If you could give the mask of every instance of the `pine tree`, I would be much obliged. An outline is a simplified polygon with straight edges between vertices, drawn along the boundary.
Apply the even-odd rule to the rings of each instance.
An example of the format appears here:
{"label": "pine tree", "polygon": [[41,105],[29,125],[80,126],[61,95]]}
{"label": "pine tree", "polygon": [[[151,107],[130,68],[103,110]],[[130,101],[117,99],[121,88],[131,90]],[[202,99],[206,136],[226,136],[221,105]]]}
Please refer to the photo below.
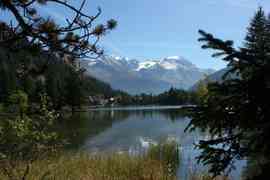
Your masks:
{"label": "pine tree", "polygon": [[245,42],[245,46],[250,52],[255,54],[261,51],[262,50],[266,50],[266,43],[265,38],[267,38],[267,19],[264,12],[261,7],[260,7],[258,11],[256,13],[250,24],[250,27],[248,27],[248,33],[245,39],[246,43]]}
{"label": "pine tree", "polygon": [[213,56],[218,57],[222,56],[224,61],[228,62],[229,69],[225,76],[233,73],[239,76],[236,78],[224,78],[223,82],[208,84],[208,97],[199,106],[192,109],[192,114],[193,118],[187,129],[192,130],[199,128],[210,133],[212,139],[199,142],[198,146],[202,151],[201,155],[198,157],[200,162],[210,166],[210,171],[215,176],[224,172],[228,172],[233,166],[235,160],[255,157],[261,159],[263,163],[258,174],[250,179],[260,179],[265,175],[269,175],[270,163],[270,144],[269,140],[270,136],[270,98],[269,94],[270,90],[270,60],[269,39],[269,21],[265,16],[264,12],[261,7],[251,21],[244,44],[244,48],[235,49],[233,46],[233,41],[225,41],[215,38],[214,36],[203,31],[199,31],[202,36],[199,40],[206,43],[201,47],[207,49],[209,48],[218,51]]}
{"label": "pine tree", "polygon": [[[82,0],[79,7],[74,6],[74,4],[68,1],[57,0],[0,0],[0,10],[4,10],[9,12],[11,16],[5,23],[9,23],[10,20],[15,21],[15,26],[9,25],[8,26],[10,36],[0,40],[0,45],[14,50],[15,49],[11,45],[18,44],[19,49],[41,49],[49,53],[63,57],[63,59],[71,64],[78,58],[83,58],[87,56],[95,57],[103,53],[103,50],[98,47],[97,44],[101,36],[105,35],[108,32],[116,27],[117,23],[116,21],[112,19],[103,24],[95,24],[97,18],[101,15],[101,10],[99,7],[96,14],[92,16],[85,13],[83,9],[87,0]],[[69,12],[70,16],[66,19],[66,23],[57,24],[53,18],[42,15],[39,10],[51,4],[55,6],[61,7]],[[18,42],[19,41],[24,43],[17,44]],[[68,60],[64,57],[69,57]]]}
{"label": "pine tree", "polygon": [[82,80],[79,78],[81,77],[80,72],[74,71],[74,69],[70,69],[70,72],[68,76],[67,77],[66,81],[67,83],[65,88],[66,90],[65,98],[65,102],[72,108],[72,113],[76,112],[75,111],[75,107],[80,107],[80,106],[82,103],[84,96],[82,84]]}

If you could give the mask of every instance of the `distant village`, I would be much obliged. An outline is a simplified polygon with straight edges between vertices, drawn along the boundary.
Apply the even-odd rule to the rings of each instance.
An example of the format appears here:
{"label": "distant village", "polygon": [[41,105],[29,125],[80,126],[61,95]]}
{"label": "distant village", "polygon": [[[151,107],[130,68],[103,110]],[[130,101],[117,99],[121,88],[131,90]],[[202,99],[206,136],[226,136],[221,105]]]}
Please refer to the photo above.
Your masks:
{"label": "distant village", "polygon": [[113,97],[108,97],[110,98],[103,96],[105,95],[96,95],[92,96],[89,96],[88,98],[90,105],[97,106],[113,106],[119,104],[119,102],[120,102],[122,98],[121,96]]}

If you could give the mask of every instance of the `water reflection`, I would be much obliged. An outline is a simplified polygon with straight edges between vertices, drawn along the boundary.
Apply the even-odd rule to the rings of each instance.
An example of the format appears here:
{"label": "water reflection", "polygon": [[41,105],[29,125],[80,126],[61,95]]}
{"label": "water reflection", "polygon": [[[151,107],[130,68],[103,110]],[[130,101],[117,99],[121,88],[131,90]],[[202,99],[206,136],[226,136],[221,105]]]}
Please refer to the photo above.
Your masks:
{"label": "water reflection", "polygon": [[[71,117],[67,126],[68,132],[72,134],[72,147],[78,149],[89,152],[125,151],[131,153],[136,153],[150,145],[148,143],[155,143],[169,139],[173,139],[180,145],[181,163],[178,173],[182,179],[186,179],[188,175],[189,171],[200,170],[204,169],[201,166],[197,165],[194,159],[198,154],[199,152],[193,149],[193,145],[201,139],[208,137],[205,133],[198,131],[191,133],[185,133],[184,130],[190,121],[190,119],[177,107],[164,107],[160,108],[152,107],[141,108],[118,108],[112,109],[108,108],[92,110],[83,113],[79,113]],[[237,171],[238,172],[237,177],[241,174]]]}

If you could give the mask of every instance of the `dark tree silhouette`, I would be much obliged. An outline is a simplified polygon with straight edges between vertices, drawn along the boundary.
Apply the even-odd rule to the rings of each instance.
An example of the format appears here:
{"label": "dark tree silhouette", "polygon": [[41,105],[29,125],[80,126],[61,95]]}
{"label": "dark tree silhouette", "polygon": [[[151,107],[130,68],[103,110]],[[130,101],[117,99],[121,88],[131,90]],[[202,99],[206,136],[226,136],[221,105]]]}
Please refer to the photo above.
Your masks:
{"label": "dark tree silhouette", "polygon": [[[27,46],[19,48],[25,48],[30,46],[37,46],[43,50],[61,57],[65,56],[72,60],[79,58],[89,57],[94,58],[103,53],[103,50],[96,45],[102,36],[107,32],[115,28],[117,23],[114,19],[108,20],[106,24],[94,25],[95,21],[101,14],[101,9],[99,8],[97,13],[93,16],[87,14],[83,12],[83,8],[87,0],[83,0],[79,7],[74,6],[66,0],[0,0],[0,6],[1,10],[8,11],[14,16],[16,23],[8,25],[9,26],[8,37],[2,38],[0,42],[0,45],[10,47],[10,43],[16,42],[19,40],[27,40],[27,43],[20,43],[21,46]],[[68,10],[73,17],[69,19],[66,19],[66,24],[56,24],[53,19],[40,16],[36,8],[38,6],[45,6],[49,4],[61,6]]]}
{"label": "dark tree silhouette", "polygon": [[[212,83],[208,84],[208,92],[203,102],[191,110],[193,118],[187,129],[192,130],[199,128],[209,132],[212,137],[208,140],[203,140],[196,146],[202,150],[202,154],[198,157],[200,162],[210,166],[210,171],[215,176],[230,170],[233,166],[233,162],[238,159],[253,158],[260,162],[259,170],[256,175],[252,176],[251,179],[263,179],[269,176],[270,162],[270,145],[269,141],[270,135],[270,98],[269,94],[270,86],[270,43],[269,39],[270,35],[270,30],[269,25],[270,19],[266,18],[264,11],[260,8],[255,15],[250,24],[243,48],[235,49],[232,41],[224,41],[216,38],[212,35],[200,30],[201,37],[199,41],[206,43],[201,48],[208,49],[213,49],[217,51],[213,56],[222,56],[224,61],[228,62],[228,72],[226,73],[222,82]],[[234,78],[224,78],[231,73],[238,76]]]}

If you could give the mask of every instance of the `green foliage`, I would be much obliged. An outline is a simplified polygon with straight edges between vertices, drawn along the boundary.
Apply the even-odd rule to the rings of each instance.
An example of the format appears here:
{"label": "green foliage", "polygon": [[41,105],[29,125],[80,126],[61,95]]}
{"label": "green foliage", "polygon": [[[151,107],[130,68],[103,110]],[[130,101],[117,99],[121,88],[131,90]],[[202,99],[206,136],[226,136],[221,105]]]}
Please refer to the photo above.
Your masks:
{"label": "green foliage", "polygon": [[260,166],[260,173],[249,179],[263,179],[269,176],[270,158],[270,146],[269,142],[270,132],[270,123],[269,125],[270,111],[269,87],[270,81],[270,43],[269,39],[270,35],[270,18],[267,19],[261,7],[255,15],[250,24],[243,48],[235,49],[232,41],[224,41],[216,38],[212,35],[200,30],[202,36],[199,40],[205,43],[202,47],[213,49],[219,51],[212,56],[218,57],[222,56],[224,61],[228,62],[228,71],[225,77],[230,74],[237,74],[238,78],[225,78],[221,83],[210,83],[208,86],[208,96],[201,105],[193,108],[193,118],[187,129],[192,130],[196,128],[200,128],[210,133],[212,139],[200,141],[197,147],[201,149],[202,153],[197,159],[204,164],[210,166],[210,171],[215,176],[228,171],[232,168],[235,160],[248,158],[265,159]]}
{"label": "green foliage", "polygon": [[166,105],[179,105],[188,104],[192,104],[196,103],[196,94],[192,92],[187,91],[179,89],[171,88],[170,90],[160,94],[157,96],[156,101],[159,103],[157,104]]}
{"label": "green foliage", "polygon": [[121,100],[118,102],[122,105],[177,105],[192,104],[196,104],[198,101],[197,93],[184,90],[174,88],[170,88],[169,90],[164,92],[157,95],[149,94],[145,94],[135,95],[133,96],[123,92],[116,92],[116,96],[117,95],[121,97]]}
{"label": "green foliage", "polygon": [[196,97],[198,98],[198,102],[201,103],[207,99],[208,92],[207,83],[206,85],[203,81],[199,81],[197,89],[195,93],[196,93]]}
{"label": "green foliage", "polygon": [[[32,167],[27,176],[29,180],[44,179],[57,179],[55,180],[69,179],[84,180],[82,179],[93,180],[105,180],[109,179],[130,180],[176,180],[176,169],[177,169],[173,163],[177,163],[177,168],[180,163],[175,161],[179,155],[176,144],[168,142],[161,145],[151,147],[143,156],[136,156],[125,153],[118,154],[120,153],[105,154],[99,153],[95,154],[83,153],[66,153],[47,157],[46,160],[39,160],[34,162]],[[0,171],[0,178],[4,177],[3,176]]]}
{"label": "green foliage", "polygon": [[19,114],[23,116],[24,115],[26,115],[28,108],[28,98],[27,93],[26,95],[23,91],[19,90],[17,91],[16,91],[10,95],[8,99],[9,103],[9,104],[14,105],[16,109],[15,111],[19,112]]}
{"label": "green foliage", "polygon": [[[96,58],[104,52],[98,45],[101,36],[116,28],[118,22],[113,19],[106,21],[106,23],[98,25],[95,22],[101,13],[100,7],[94,17],[83,12],[85,1],[81,2],[80,9],[68,1],[51,1],[52,4],[60,6],[71,13],[75,13],[76,17],[69,19],[63,24],[57,24],[53,18],[40,14],[40,10],[47,5],[48,0],[10,0],[0,2],[0,9],[7,11],[12,15],[12,21],[15,21],[16,27],[6,19],[0,21],[0,31],[1,35],[0,44],[0,102],[6,102],[7,98],[11,92],[20,89],[24,91],[29,97],[30,103],[38,103],[39,99],[39,93],[46,93],[51,97],[54,108],[58,110],[65,106],[80,106],[84,99],[87,99],[89,87],[89,77],[85,82],[81,77],[84,71],[78,67],[79,61],[83,58],[88,57]],[[93,83],[101,84],[106,87],[106,91],[112,91],[109,85],[102,83],[95,79]],[[92,92],[103,94],[102,88],[98,87],[98,92]]]}
{"label": "green foliage", "polygon": [[13,117],[9,117],[1,120],[0,133],[0,164],[0,168],[4,175],[10,179],[23,179],[27,176],[31,164],[38,159],[42,159],[45,155],[54,151],[62,145],[62,141],[58,135],[54,130],[54,124],[57,118],[57,114],[53,111],[48,110],[48,98],[45,94],[41,96],[41,106],[38,113],[29,117],[28,112],[28,99],[26,94],[21,91],[17,91],[10,96],[10,101],[11,105],[15,105],[16,107]]}
{"label": "green foliage", "polygon": [[82,105],[83,98],[86,98],[83,93],[84,93],[82,88],[82,82],[83,84],[81,77],[82,79],[83,74],[79,72],[72,70],[67,77],[66,82],[68,82],[65,88],[66,89],[66,93],[65,97],[66,97],[65,101],[72,107],[72,110],[74,110],[74,107],[80,107],[81,103]]}
{"label": "green foliage", "polygon": [[[0,101],[2,101],[7,98],[9,92],[14,91],[16,88],[16,78],[15,73],[10,73],[10,69],[14,69],[14,64],[12,65],[13,62],[5,61],[1,58],[0,65]],[[0,49],[0,56],[2,57],[4,56],[3,52],[2,54]]]}
{"label": "green foliage", "polygon": [[11,92],[13,92],[19,89],[23,90],[28,96],[30,104],[40,102],[39,93],[46,93],[50,98],[54,109],[59,110],[65,106],[69,106],[78,107],[82,104],[87,104],[89,95],[103,94],[110,97],[117,93],[107,84],[85,74],[84,74],[82,70],[77,70],[73,67],[58,60],[51,60],[46,66],[46,71],[42,74],[36,74],[35,70],[30,73],[23,73],[23,68],[33,67],[35,69],[39,70],[48,59],[48,57],[42,53],[39,55],[34,55],[27,50],[20,52],[11,52],[7,49],[0,47],[0,103],[8,103],[8,98]]}
{"label": "green foliage", "polygon": [[152,144],[148,150],[146,156],[150,158],[150,159],[157,160],[163,163],[163,167],[165,168],[165,172],[166,172],[171,175],[176,175],[176,172],[179,166],[180,161],[179,146],[176,142],[172,141],[171,142],[167,141],[166,142],[155,145]]}

